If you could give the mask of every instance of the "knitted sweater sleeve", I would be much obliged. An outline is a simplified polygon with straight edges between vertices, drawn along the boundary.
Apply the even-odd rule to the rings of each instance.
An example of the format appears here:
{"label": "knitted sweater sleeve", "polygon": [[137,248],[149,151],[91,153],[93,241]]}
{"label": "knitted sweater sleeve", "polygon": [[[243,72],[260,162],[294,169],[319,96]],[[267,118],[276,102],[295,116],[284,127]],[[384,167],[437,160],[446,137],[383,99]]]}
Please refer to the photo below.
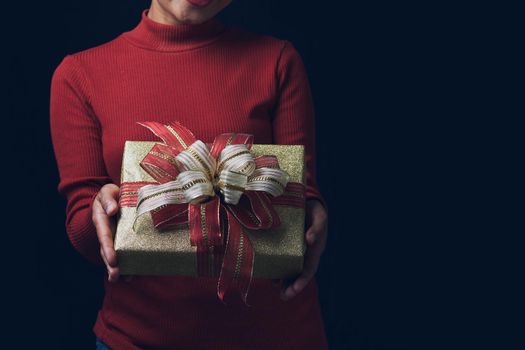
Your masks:
{"label": "knitted sweater sleeve", "polygon": [[306,199],[318,199],[327,210],[325,199],[317,187],[316,170],[315,114],[313,100],[306,69],[300,55],[291,42],[285,40],[277,66],[278,94],[277,103],[273,118],[273,127],[274,143],[279,144],[301,144],[305,146],[306,171]]}
{"label": "knitted sweater sleeve", "polygon": [[99,244],[95,228],[91,218],[93,200],[99,189],[111,180],[107,174],[103,159],[101,139],[101,130],[100,125],[91,108],[89,96],[90,86],[77,59],[69,54],[62,61],[55,70],[51,79],[50,102],[50,127],[52,142],[60,178],[57,191],[66,198],[66,229],[69,239],[76,250],[91,262],[103,266]]}

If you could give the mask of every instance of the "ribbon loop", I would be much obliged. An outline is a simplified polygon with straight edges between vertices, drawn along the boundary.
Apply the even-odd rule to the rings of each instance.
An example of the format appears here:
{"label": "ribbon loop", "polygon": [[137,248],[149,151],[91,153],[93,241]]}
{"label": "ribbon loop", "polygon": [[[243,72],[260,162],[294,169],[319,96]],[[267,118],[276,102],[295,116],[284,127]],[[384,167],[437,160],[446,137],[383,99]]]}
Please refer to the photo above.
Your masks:
{"label": "ribbon loop", "polygon": [[270,194],[275,197],[281,195],[284,191],[289,180],[289,174],[280,169],[264,167],[260,168],[257,168],[252,175],[248,178],[248,182],[245,188],[249,191],[257,191],[266,192]]}
{"label": "ribbon loop", "polygon": [[217,171],[220,172],[224,170],[230,170],[245,174],[248,176],[252,174],[256,167],[255,161],[253,156],[250,151],[245,144],[227,145],[222,151],[220,155],[219,160],[217,167]]}
{"label": "ribbon loop", "polygon": [[177,178],[177,180],[180,184],[185,197],[187,203],[195,204],[204,201],[209,197],[214,196],[215,193],[213,187],[212,182],[207,178],[206,174],[200,171],[189,170],[181,172]]}
{"label": "ribbon loop", "polygon": [[192,170],[197,170],[203,172],[207,176],[209,181],[213,181],[212,180],[215,174],[216,162],[214,158],[210,156],[210,153],[206,145],[203,141],[198,140],[177,155],[175,159],[178,167],[181,172]]}
{"label": "ribbon loop", "polygon": [[164,141],[164,143],[174,148],[179,152],[185,149],[196,140],[196,139],[192,132],[188,129],[177,122],[170,123],[165,125],[161,123],[155,122],[149,121],[151,122],[138,122],[138,124],[147,128],[151,131],[157,136]]}
{"label": "ribbon loop", "polygon": [[141,162],[140,165],[143,169],[159,183],[163,183],[175,180],[179,173],[178,169],[175,165],[176,150],[169,146],[162,144],[155,144],[152,148]]}
{"label": "ribbon loop", "polygon": [[166,205],[185,203],[186,201],[182,188],[177,180],[161,184],[152,184],[141,187],[138,191],[138,195],[136,207],[136,215],[133,226],[134,227],[137,220],[144,213],[152,211]]}
{"label": "ribbon loop", "polygon": [[233,171],[227,170],[223,170],[220,174],[218,184],[221,193],[223,194],[225,203],[232,204],[237,204],[247,185],[248,177],[244,174]]}

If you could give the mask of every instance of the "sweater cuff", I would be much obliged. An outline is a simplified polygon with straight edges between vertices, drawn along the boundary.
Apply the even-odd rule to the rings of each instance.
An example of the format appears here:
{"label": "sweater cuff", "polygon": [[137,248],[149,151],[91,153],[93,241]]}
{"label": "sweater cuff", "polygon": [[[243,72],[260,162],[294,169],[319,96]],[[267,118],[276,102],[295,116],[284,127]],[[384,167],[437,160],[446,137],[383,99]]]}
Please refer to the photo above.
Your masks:
{"label": "sweater cuff", "polygon": [[67,229],[73,247],[84,257],[90,262],[96,265],[103,266],[105,265],[100,253],[100,246],[96,230],[92,220],[92,208],[94,200],[98,192],[90,197],[88,209],[78,214],[83,216],[78,218],[74,225],[72,222]]}
{"label": "sweater cuff", "polygon": [[322,204],[325,209],[325,210],[328,214],[328,206],[326,201],[324,197],[317,188],[307,187],[305,194],[305,200],[317,200]]}

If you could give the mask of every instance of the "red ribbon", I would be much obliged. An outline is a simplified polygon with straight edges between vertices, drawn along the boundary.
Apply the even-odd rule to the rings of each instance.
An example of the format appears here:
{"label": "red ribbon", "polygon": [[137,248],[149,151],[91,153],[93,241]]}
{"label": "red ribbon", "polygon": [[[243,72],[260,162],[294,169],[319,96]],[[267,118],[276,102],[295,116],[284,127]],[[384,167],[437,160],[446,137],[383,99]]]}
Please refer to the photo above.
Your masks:
{"label": "red ribbon", "polygon": [[[244,232],[243,228],[255,230],[275,228],[280,225],[280,218],[273,205],[284,205],[304,208],[305,204],[304,198],[305,188],[302,183],[288,182],[284,194],[274,197],[263,191],[245,191],[237,205],[225,204],[219,195],[214,196],[204,203],[194,204],[173,204],[162,207],[151,212],[153,224],[158,229],[163,229],[180,224],[189,224],[191,245],[196,247],[197,261],[197,272],[199,276],[218,277],[217,293],[220,300],[224,302],[225,293],[230,290],[238,291],[246,305],[249,288],[253,275],[254,252],[248,235]],[[170,123],[166,125],[155,122],[145,122],[140,124],[148,128],[157,136],[164,141],[164,144],[155,144],[150,151],[141,162],[140,166],[159,183],[165,183],[176,179],[179,171],[174,161],[175,156],[197,140],[192,132],[177,122]],[[215,138],[209,153],[217,160],[224,147],[231,144],[246,144],[250,150],[253,143],[253,135],[238,133],[224,133]],[[152,182],[123,182],[120,188],[120,206],[137,206],[137,189]],[[271,154],[255,157],[256,167],[279,167],[277,158]]]}

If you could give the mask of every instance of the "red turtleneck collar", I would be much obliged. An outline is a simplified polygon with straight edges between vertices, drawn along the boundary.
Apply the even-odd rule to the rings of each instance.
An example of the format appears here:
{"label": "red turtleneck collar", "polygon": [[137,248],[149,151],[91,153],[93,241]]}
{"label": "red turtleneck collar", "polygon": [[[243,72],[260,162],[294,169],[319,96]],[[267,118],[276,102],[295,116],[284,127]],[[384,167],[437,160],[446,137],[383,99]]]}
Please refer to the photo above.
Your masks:
{"label": "red turtleneck collar", "polygon": [[142,13],[141,20],[137,26],[130,31],[123,33],[123,36],[134,45],[147,49],[159,51],[181,51],[193,49],[202,46],[206,45],[217,39],[225,32],[226,26],[216,18],[214,17],[205,22],[197,24],[180,24],[170,25],[157,22],[148,17],[148,13],[149,9],[145,9]]}

